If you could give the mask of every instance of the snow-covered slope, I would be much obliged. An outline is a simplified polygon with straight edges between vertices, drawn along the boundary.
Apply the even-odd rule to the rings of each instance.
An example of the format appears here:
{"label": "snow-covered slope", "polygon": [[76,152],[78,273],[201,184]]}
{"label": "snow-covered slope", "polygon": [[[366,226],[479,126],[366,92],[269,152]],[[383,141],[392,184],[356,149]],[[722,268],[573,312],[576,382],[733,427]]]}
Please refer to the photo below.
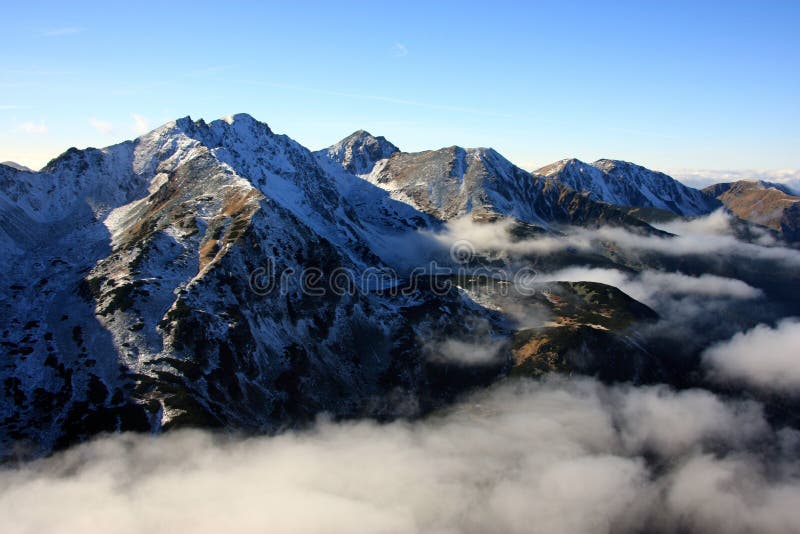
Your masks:
{"label": "snow-covered slope", "polygon": [[[339,416],[395,414],[436,402],[478,381],[487,381],[497,370],[449,374],[447,388],[434,387],[439,367],[427,363],[419,347],[431,334],[447,332],[469,340],[472,316],[483,321],[492,314],[456,290],[440,293],[421,286],[398,295],[385,293],[397,280],[382,281],[380,273],[389,271],[380,246],[428,224],[433,219],[328,161],[322,162],[305,148],[245,114],[207,123],[183,117],[135,140],[103,149],[69,150],[37,174],[0,167],[0,286],[1,346],[0,446],[27,441],[33,450],[44,450],[105,430],[151,430],[186,425],[224,426],[264,430],[304,421],[323,410]],[[315,284],[336,284],[337,291],[304,291],[309,271]]]}
{"label": "snow-covered slope", "polygon": [[326,157],[340,164],[348,172],[355,175],[362,175],[371,172],[376,162],[386,158],[399,151],[397,147],[381,136],[375,137],[363,130],[359,130],[326,149],[314,153]]}
{"label": "snow-covered slope", "polygon": [[589,193],[592,199],[623,206],[656,208],[685,216],[695,216],[709,213],[721,205],[713,199],[710,199],[699,191],[684,185],[665,174],[647,169],[641,166],[622,161],[602,159],[590,164],[574,159],[565,159],[539,169],[534,174],[556,179],[560,182],[579,191]]}
{"label": "snow-covered slope", "polygon": [[[597,201],[553,179],[533,175],[515,166],[492,149],[455,147],[410,154],[362,131],[316,154],[244,113],[208,123],[185,116],[134,140],[101,149],[70,149],[36,173],[0,165],[0,392],[0,456],[24,442],[36,453],[103,431],[136,430],[156,431],[188,425],[219,426],[260,431],[308,421],[322,411],[338,416],[392,416],[427,409],[475,385],[492,381],[511,361],[502,357],[480,367],[429,359],[425,350],[453,337],[463,343],[508,340],[515,321],[456,285],[443,289],[436,278],[408,280],[408,272],[392,272],[407,257],[438,246],[429,234],[447,220],[467,215],[477,222],[506,218],[548,229],[564,224],[592,226],[612,223],[656,231],[620,207]],[[446,247],[438,253],[450,262]]]}
{"label": "snow-covered slope", "polygon": [[546,228],[561,224],[569,224],[595,226],[602,223],[620,222],[636,226],[648,226],[629,214],[626,210],[593,201],[589,197],[550,179],[534,176],[514,165],[491,148],[463,148],[454,146],[438,150],[415,153],[396,152],[390,157],[376,162],[372,170],[365,178],[390,192],[393,197],[443,221],[468,215],[478,222],[507,217]]}

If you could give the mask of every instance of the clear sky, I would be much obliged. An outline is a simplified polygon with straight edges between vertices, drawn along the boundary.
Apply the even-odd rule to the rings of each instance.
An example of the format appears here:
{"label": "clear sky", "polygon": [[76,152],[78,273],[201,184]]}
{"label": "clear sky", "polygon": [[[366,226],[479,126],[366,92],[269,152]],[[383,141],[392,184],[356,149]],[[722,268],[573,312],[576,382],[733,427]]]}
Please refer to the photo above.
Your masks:
{"label": "clear sky", "polygon": [[209,120],[244,111],[311,148],[325,147],[361,127],[409,151],[453,145],[493,147],[519,165],[530,169],[564,157],[625,159],[659,169],[800,168],[800,2],[680,2],[676,1],[592,2],[288,2],[193,2],[4,2],[0,8],[4,22],[0,38],[0,158],[38,167],[70,146],[106,146],[183,115]]}

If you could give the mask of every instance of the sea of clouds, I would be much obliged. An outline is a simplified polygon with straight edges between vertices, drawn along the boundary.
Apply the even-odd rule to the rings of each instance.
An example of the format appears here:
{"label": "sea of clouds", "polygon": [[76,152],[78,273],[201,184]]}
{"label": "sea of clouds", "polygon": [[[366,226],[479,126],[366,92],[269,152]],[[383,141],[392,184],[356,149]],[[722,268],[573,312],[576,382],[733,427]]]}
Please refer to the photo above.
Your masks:
{"label": "sea of clouds", "polygon": [[310,430],[271,437],[240,438],[188,430],[161,436],[123,435],[104,437],[40,461],[0,472],[0,529],[4,532],[187,532],[430,533],[541,532],[573,534],[607,532],[795,532],[800,522],[800,434],[792,429],[771,427],[756,402],[724,399],[702,390],[673,391],[665,386],[605,386],[589,378],[552,377],[543,381],[508,381],[468,398],[444,412],[414,423],[402,421],[381,425],[367,421],[340,423],[321,421]]}

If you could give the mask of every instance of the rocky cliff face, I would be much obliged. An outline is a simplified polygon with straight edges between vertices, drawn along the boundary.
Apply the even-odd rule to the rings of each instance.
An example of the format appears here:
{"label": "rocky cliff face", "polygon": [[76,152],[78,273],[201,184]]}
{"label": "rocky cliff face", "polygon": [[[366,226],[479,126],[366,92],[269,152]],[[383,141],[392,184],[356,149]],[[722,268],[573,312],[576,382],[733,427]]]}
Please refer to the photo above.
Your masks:
{"label": "rocky cliff face", "polygon": [[359,130],[326,149],[315,152],[316,155],[328,158],[338,163],[349,173],[356,175],[369,174],[376,162],[389,157],[394,153],[399,152],[398,148],[383,137],[375,137],[363,130]]}
{"label": "rocky cliff face", "polygon": [[[466,217],[479,224],[503,220],[510,241],[558,233],[566,226],[620,225],[639,234],[663,235],[624,208],[596,200],[552,178],[533,175],[513,165],[494,150],[452,148],[405,154],[382,138],[359,132],[326,150],[314,153],[245,114],[205,123],[187,117],[169,123],[137,139],[102,149],[70,149],[37,173],[0,165],[0,456],[43,453],[103,431],[157,431],[186,426],[214,426],[262,433],[305,423],[324,411],[334,417],[393,417],[423,413],[471,388],[512,372],[535,374],[551,369],[584,372],[610,379],[645,380],[658,376],[658,362],[632,332],[637,323],[652,320],[652,312],[612,287],[586,284],[550,284],[537,296],[508,296],[514,280],[490,277],[497,290],[475,287],[463,261],[432,237],[452,220]],[[574,263],[635,271],[649,264],[686,271],[697,263],[651,254],[626,254],[612,243],[588,251],[563,247],[544,258],[531,251],[515,257],[474,257],[476,265],[516,269],[523,265],[553,269]],[[539,317],[539,331],[512,309]],[[436,258],[437,270],[411,270]]]}
{"label": "rocky cliff face", "polygon": [[390,192],[391,196],[441,220],[470,216],[474,221],[491,221],[507,217],[547,229],[566,224],[593,226],[600,224],[623,224],[645,228],[646,224],[619,207],[593,201],[589,196],[553,180],[535,176],[517,167],[492,149],[450,147],[438,150],[415,153],[396,152],[388,158],[378,161],[365,179]]}
{"label": "rocky cliff face", "polygon": [[686,186],[665,174],[647,169],[638,165],[622,161],[602,159],[590,164],[574,159],[565,159],[539,169],[533,173],[552,178],[574,189],[588,193],[592,199],[622,206],[658,209],[685,216],[693,216],[706,214],[720,207],[720,203],[704,195],[700,191]]}
{"label": "rocky cliff face", "polygon": [[[454,290],[433,292],[423,284],[398,295],[387,292],[401,280],[358,276],[370,269],[380,273],[389,266],[379,257],[380,241],[426,225],[428,218],[366,183],[351,195],[357,177],[324,169],[309,151],[244,114],[206,124],[185,117],[136,140],[102,150],[69,150],[38,174],[4,168],[0,177],[3,254],[2,404],[3,442],[42,451],[103,430],[154,430],[186,425],[223,426],[264,431],[302,422],[325,410],[335,416],[390,416],[423,410],[471,384],[489,381],[500,367],[452,374],[446,389],[435,385],[446,364],[426,362],[419,349],[431,334],[470,337],[470,316],[484,320],[493,315]],[[331,291],[334,281],[344,289]]]}
{"label": "rocky cliff face", "polygon": [[786,240],[794,242],[800,241],[800,198],[790,194],[790,190],[778,184],[760,181],[744,181],[716,184],[703,189],[703,193],[720,201],[739,218],[778,231]]}

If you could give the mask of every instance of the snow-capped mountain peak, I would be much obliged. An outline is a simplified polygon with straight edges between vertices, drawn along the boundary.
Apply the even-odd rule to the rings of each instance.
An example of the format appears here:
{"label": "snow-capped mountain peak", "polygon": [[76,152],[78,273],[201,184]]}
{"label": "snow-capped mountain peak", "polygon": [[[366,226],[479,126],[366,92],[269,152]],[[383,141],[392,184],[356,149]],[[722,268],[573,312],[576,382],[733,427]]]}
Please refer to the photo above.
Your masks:
{"label": "snow-capped mountain peak", "polygon": [[[354,275],[387,269],[420,238],[418,230],[435,228],[443,220],[469,215],[477,222],[505,218],[539,226],[625,224],[653,230],[625,209],[596,201],[556,181],[518,168],[493,149],[452,147],[416,153],[403,153],[385,139],[360,131],[316,154],[244,113],[209,122],[184,116],[135,139],[104,148],[70,149],[36,173],[0,166],[0,288],[3,347],[11,356],[0,370],[0,419],[8,422],[0,433],[0,457],[13,432],[37,443],[44,451],[61,440],[78,439],[102,430],[154,430],[195,423],[267,430],[323,410],[336,415],[392,413],[403,401],[384,400],[387,388],[413,392],[430,387],[430,369],[420,348],[428,332],[447,331],[458,337],[470,336],[470,317],[483,321],[495,314],[458,290],[437,295],[425,283],[400,296],[383,293],[384,281]],[[273,292],[255,294],[252,274],[269,267],[257,281],[284,281],[277,273],[299,273],[313,268],[323,281],[350,272],[358,289],[314,298],[293,278]],[[448,390],[455,393],[476,378],[466,375]],[[439,392],[426,389],[427,402],[435,404]],[[507,328],[498,317],[491,328]]]}
{"label": "snow-capped mountain peak", "polygon": [[[466,148],[451,146],[445,148],[414,153],[396,152],[389,157],[378,161],[371,172],[362,176],[368,181],[390,192],[392,197],[440,220],[447,220],[468,215],[475,221],[487,221],[508,217],[545,228],[560,224],[596,225],[600,222],[622,221],[634,225],[646,225],[636,218],[627,216],[627,210],[595,202],[586,196],[545,177],[534,175],[516,166],[492,148]],[[339,165],[336,155],[325,153],[324,157]]]}
{"label": "snow-capped mountain peak", "polygon": [[709,213],[721,205],[713,199],[710,199],[699,191],[684,185],[666,174],[648,169],[639,165],[619,160],[601,159],[589,164],[573,158],[562,160],[538,169],[534,174],[552,178],[580,192],[587,192],[592,199],[623,206],[655,208],[686,216],[691,216]]}
{"label": "snow-capped mountain peak", "polygon": [[397,147],[382,136],[375,137],[364,130],[357,131],[331,146],[316,152],[318,155],[326,157],[341,164],[346,171],[355,175],[362,175],[369,174],[373,170],[375,163],[386,158],[399,151]]}
{"label": "snow-capped mountain peak", "polygon": [[[47,449],[59,440],[74,439],[104,430],[150,430],[194,422],[265,429],[301,419],[323,409],[329,413],[354,414],[382,395],[386,376],[408,391],[424,386],[426,369],[416,348],[416,327],[432,320],[458,328],[475,303],[456,292],[438,296],[423,287],[399,298],[370,292],[383,287],[356,274],[389,268],[383,253],[432,218],[390,197],[389,193],[325,160],[248,115],[240,114],[209,122],[185,117],[168,123],[136,139],[105,148],[69,149],[37,174],[0,165],[0,316],[3,320],[3,350],[22,358],[9,358],[0,371],[0,380],[20,386],[0,393],[0,418],[7,422],[0,433],[0,458],[14,431]],[[300,289],[299,273],[311,267],[327,281],[336,273],[353,273],[349,279],[360,291],[335,293],[316,300]],[[373,158],[397,151],[392,144],[362,132],[349,141],[356,154]],[[258,283],[272,281],[281,273],[298,273],[289,286],[257,294],[251,275],[266,268]],[[369,408],[375,413],[395,410],[390,400]],[[421,307],[408,319],[403,309]]]}

